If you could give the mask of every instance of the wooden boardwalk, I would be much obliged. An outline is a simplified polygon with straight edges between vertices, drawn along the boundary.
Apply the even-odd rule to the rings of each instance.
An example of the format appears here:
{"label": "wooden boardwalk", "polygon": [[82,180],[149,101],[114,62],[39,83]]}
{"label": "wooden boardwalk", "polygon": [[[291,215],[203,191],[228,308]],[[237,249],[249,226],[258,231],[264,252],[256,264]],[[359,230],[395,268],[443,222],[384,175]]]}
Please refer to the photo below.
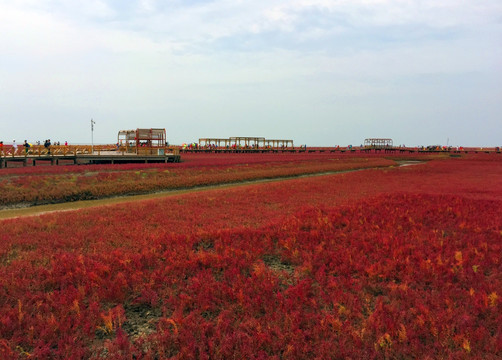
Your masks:
{"label": "wooden boardwalk", "polygon": [[0,158],[0,168],[6,168],[13,163],[21,164],[24,166],[49,165],[88,164],[109,164],[132,163],[157,163],[180,162],[180,155],[169,154],[161,155],[110,155],[103,154],[99,155],[53,155],[37,156],[29,155],[25,156],[3,157]]}
{"label": "wooden boardwalk", "polygon": [[13,153],[11,148],[0,153],[0,168],[5,168],[15,164],[24,166],[51,165],[84,164],[109,164],[132,163],[158,163],[181,162],[181,154],[228,153],[259,153],[263,154],[270,153],[328,153],[351,154],[359,153],[364,154],[380,153],[389,154],[425,154],[440,153],[453,154],[450,156],[459,156],[459,154],[476,153],[488,153],[501,154],[500,148],[481,149],[477,148],[468,148],[460,150],[448,149],[449,150],[437,149],[400,148],[364,148],[356,147],[352,148],[340,147],[313,147],[307,148],[303,147],[263,148],[216,148],[212,147],[192,148],[167,147],[163,148],[128,147],[116,147],[112,145],[92,147],[84,144],[84,146],[53,146],[49,149],[39,146],[30,147],[27,152],[23,146],[18,146],[17,151]]}
{"label": "wooden boardwalk", "polygon": [[109,164],[132,163],[156,163],[179,162],[181,158],[178,149],[174,148],[124,148],[102,147],[80,146],[53,146],[49,149],[39,146],[30,147],[27,152],[24,147],[20,146],[14,154],[11,149],[0,154],[0,168],[5,168],[15,164],[25,166],[49,165],[88,164]]}
{"label": "wooden boardwalk", "polygon": [[312,148],[273,148],[269,149],[265,148],[236,148],[193,148],[179,149],[180,153],[192,154],[197,153],[281,153],[328,153],[351,154],[360,153],[373,154],[377,153],[390,154],[427,154],[442,153],[446,154],[491,153],[501,154],[501,151],[492,149],[488,150],[470,149],[458,150],[435,150],[408,148],[388,148],[384,149],[364,148],[359,148],[359,147],[350,149],[346,148],[310,147]]}

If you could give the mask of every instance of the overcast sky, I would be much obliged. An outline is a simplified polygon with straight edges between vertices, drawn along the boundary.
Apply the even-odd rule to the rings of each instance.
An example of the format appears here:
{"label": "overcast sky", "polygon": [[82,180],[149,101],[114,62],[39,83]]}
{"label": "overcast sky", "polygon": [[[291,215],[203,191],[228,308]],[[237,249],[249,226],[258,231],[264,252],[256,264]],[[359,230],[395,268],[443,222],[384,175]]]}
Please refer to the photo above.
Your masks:
{"label": "overcast sky", "polygon": [[95,120],[94,143],[116,143],[118,129],[166,127],[170,143],[192,142],[204,137],[255,136],[294,140],[295,145],[325,146],[359,144],[369,137],[393,138],[395,144],[415,145],[442,144],[472,146],[502,146],[502,0],[213,0],[150,0],[134,1],[112,0],[0,0],[0,139],[5,142],[46,140],[91,143],[91,117]]}

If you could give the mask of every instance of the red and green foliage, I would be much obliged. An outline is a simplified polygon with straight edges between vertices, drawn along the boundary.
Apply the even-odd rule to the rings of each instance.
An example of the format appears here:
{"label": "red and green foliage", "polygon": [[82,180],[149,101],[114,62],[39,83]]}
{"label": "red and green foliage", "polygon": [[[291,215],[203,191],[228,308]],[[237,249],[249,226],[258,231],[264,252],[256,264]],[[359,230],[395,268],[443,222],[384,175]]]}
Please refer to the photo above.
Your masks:
{"label": "red and green foliage", "polygon": [[185,359],[208,358],[293,359],[332,358],[497,358],[502,356],[502,185],[502,163],[481,158],[440,161],[400,168],[372,170],[196,193],[135,203],[2,221],[0,240],[0,359],[47,358],[178,358]]}

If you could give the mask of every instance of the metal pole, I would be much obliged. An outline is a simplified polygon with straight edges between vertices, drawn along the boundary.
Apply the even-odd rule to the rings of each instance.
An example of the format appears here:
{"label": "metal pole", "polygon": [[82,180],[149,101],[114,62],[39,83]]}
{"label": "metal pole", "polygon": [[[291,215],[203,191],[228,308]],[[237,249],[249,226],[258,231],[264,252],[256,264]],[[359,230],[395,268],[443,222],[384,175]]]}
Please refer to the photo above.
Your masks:
{"label": "metal pole", "polygon": [[95,121],[94,122],[92,118],[91,119],[91,154],[93,154],[93,132]]}

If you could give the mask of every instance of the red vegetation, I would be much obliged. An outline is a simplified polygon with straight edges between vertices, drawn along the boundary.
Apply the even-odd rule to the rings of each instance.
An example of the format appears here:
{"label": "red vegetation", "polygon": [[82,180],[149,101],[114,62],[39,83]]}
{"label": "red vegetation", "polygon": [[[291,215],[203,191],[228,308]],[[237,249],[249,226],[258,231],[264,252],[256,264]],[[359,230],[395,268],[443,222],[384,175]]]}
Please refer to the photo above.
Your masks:
{"label": "red vegetation", "polygon": [[456,159],[387,170],[372,170],[197,193],[158,200],[3,221],[0,239],[0,359],[45,358],[200,358],[301,359],[326,358],[496,358],[502,356],[502,183],[502,162],[481,159]]}
{"label": "red vegetation", "polygon": [[[0,172],[0,206],[20,203],[39,204],[102,198],[116,195],[135,194],[155,191],[179,189],[218,184],[238,182],[248,180],[265,179],[333,171],[352,170],[364,168],[388,166],[393,165],[393,161],[378,157],[366,158],[349,157],[341,159],[324,155],[311,157],[307,161],[305,155],[264,155],[260,158],[256,155],[246,155],[241,157],[211,154],[213,155],[202,155],[193,161],[188,161],[184,164],[164,164],[153,167],[140,166],[136,164],[118,165],[51,167],[48,173],[43,173],[46,168],[36,168],[10,169],[6,172]],[[83,168],[90,171],[82,172]]]}

